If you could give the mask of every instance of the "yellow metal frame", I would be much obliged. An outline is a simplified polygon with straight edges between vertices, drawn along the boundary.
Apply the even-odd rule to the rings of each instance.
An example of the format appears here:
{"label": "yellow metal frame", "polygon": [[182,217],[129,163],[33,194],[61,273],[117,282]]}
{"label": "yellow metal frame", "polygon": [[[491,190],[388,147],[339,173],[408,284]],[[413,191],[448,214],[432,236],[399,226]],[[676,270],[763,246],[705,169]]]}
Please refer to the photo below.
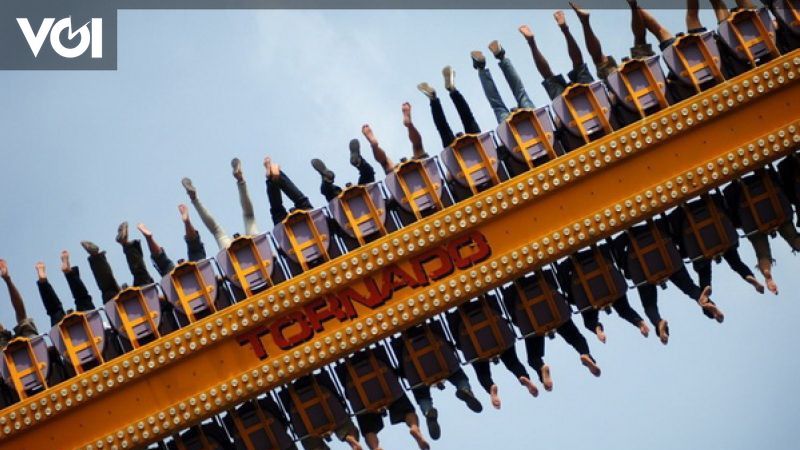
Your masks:
{"label": "yellow metal frame", "polygon": [[[81,374],[84,370],[77,353],[85,349],[90,349],[95,356],[99,364],[104,364],[104,359],[100,350],[98,344],[104,338],[95,336],[87,319],[85,314],[81,312],[74,312],[63,319],[58,325],[59,334],[63,342],[69,360],[76,373]],[[73,344],[70,335],[65,331],[66,325],[80,321],[88,339],[86,343],[78,345]]]}
{"label": "yellow metal frame", "polygon": [[247,450],[262,450],[255,446],[250,437],[250,433],[260,430],[264,431],[268,439],[272,445],[277,445],[278,441],[271,427],[275,420],[271,417],[267,417],[264,413],[256,398],[250,402],[254,407],[254,411],[258,418],[258,423],[252,425],[247,428],[244,424],[240,412],[234,409],[229,411],[232,421],[244,445]]}
{"label": "yellow metal frame", "polygon": [[[700,83],[695,74],[701,68],[708,67],[719,84],[725,80],[720,68],[712,62],[719,62],[719,58],[715,58],[711,53],[708,47],[702,39],[697,35],[692,34],[688,34],[677,38],[673,45],[676,51],[676,55],[684,70],[681,74],[690,78],[693,86],[698,93],[702,91]],[[711,62],[713,64],[698,64],[690,66],[680,46],[683,41],[693,41],[697,41],[699,49],[703,56],[706,63]]]}
{"label": "yellow metal frame", "polygon": [[[593,90],[590,88],[590,84],[574,84],[567,87],[562,95],[564,103],[568,110],[572,119],[570,123],[565,125],[569,126],[573,124],[578,128],[585,143],[591,142],[590,136],[584,125],[585,122],[595,117],[599,120],[606,135],[614,131],[607,117],[603,114],[599,114],[599,112],[605,112],[609,110],[601,106],[599,101]],[[585,90],[588,99],[593,108],[593,112],[579,116],[572,103],[571,95]]]}
{"label": "yellow metal frame", "polygon": [[[537,335],[543,336],[557,329],[563,322],[561,315],[558,309],[553,291],[541,270],[537,270],[534,275],[542,292],[540,296],[531,298],[526,294],[524,289],[519,280],[515,280],[513,284],[518,296],[524,312],[531,323]],[[540,323],[533,313],[532,307],[543,302],[546,303],[553,317],[552,321],[544,323]]]}
{"label": "yellow metal frame", "polygon": [[[633,102],[636,107],[640,117],[644,118],[647,114],[645,110],[641,105],[640,98],[651,92],[655,94],[662,110],[670,105],[664,93],[658,87],[664,87],[664,84],[658,81],[649,66],[644,60],[636,59],[632,59],[619,67],[618,72],[628,94],[628,98]],[[640,89],[635,91],[627,76],[631,69],[634,65],[638,65],[643,70],[648,83],[649,88]]]}
{"label": "yellow metal frame", "polygon": [[[271,277],[269,268],[273,261],[266,260],[261,253],[252,236],[243,236],[233,241],[226,251],[232,267],[244,293],[249,297],[254,295],[250,283],[247,279],[247,276],[258,271],[271,287],[274,284]],[[241,246],[248,246],[259,263],[251,267],[243,269],[237,258],[235,250]],[[243,244],[246,240],[248,244]]]}
{"label": "yellow metal frame", "polygon": [[[114,302],[115,308],[121,322],[125,331],[126,336],[133,347],[137,348],[141,346],[134,330],[136,326],[146,323],[152,329],[155,338],[160,338],[160,333],[154,319],[158,316],[159,312],[151,311],[140,287],[132,287],[120,292]],[[136,292],[135,302],[137,300],[141,308],[145,313],[143,317],[136,319],[130,319],[125,309],[121,304],[120,297],[127,292]],[[133,300],[132,297],[127,300]]]}
{"label": "yellow metal frame", "polygon": [[[480,134],[464,134],[455,140],[451,146],[453,152],[453,156],[460,170],[455,176],[464,178],[473,194],[479,193],[478,187],[472,178],[472,174],[485,169],[489,175],[493,185],[497,185],[500,181],[497,172],[492,165],[492,161],[479,138]],[[482,162],[469,167],[462,157],[461,152],[467,143],[474,143]]]}
{"label": "yellow metal frame", "polygon": [[[626,230],[633,250],[642,269],[643,275],[648,283],[656,285],[665,281],[674,273],[677,268],[673,265],[665,244],[665,239],[658,227],[652,219],[647,219],[646,224],[653,236],[654,243],[641,247],[630,230]],[[653,273],[645,262],[645,255],[655,249],[665,264],[665,267],[663,271]]]}
{"label": "yellow metal frame", "polygon": [[[305,211],[298,210],[290,214],[284,221],[284,229],[292,247],[292,251],[294,252],[303,271],[308,271],[310,267],[303,254],[304,249],[317,245],[321,252],[325,261],[329,261],[330,257],[325,243],[309,213]],[[301,221],[302,219],[306,222],[314,238],[302,244],[298,242],[290,225]]]}
{"label": "yellow metal frame", "polygon": [[707,247],[701,236],[701,229],[711,224],[719,236],[723,238],[728,234],[722,224],[719,208],[712,198],[709,195],[705,194],[700,197],[706,204],[709,211],[709,218],[700,221],[696,221],[687,205],[683,203],[681,206],[689,224],[689,229],[685,230],[685,234],[692,234],[697,242],[702,254],[705,258],[710,260],[716,258],[727,250],[731,245],[730,239],[726,242],[722,242],[718,245],[714,247]]}
{"label": "yellow metal frame", "polygon": [[[39,362],[36,356],[29,338],[21,337],[17,337],[9,342],[6,348],[3,352],[3,356],[11,379],[14,385],[15,390],[21,400],[29,397],[23,385],[21,379],[30,374],[34,374],[45,390],[49,386],[43,372],[47,363]],[[23,344],[26,348],[30,360],[33,364],[33,368],[18,371],[14,362],[8,350],[14,346],[22,346]]]}
{"label": "yellow metal frame", "polygon": [[[211,297],[214,287],[208,286],[202,275],[196,262],[188,261],[174,268],[170,280],[171,284],[175,291],[184,313],[190,322],[198,321],[194,314],[190,303],[194,300],[202,298],[204,299],[210,311],[213,313],[217,311],[213,298]],[[190,271],[192,271],[200,288],[197,292],[190,294],[185,293],[182,286],[178,281],[178,275]]]}
{"label": "yellow metal frame", "polygon": [[[297,409],[297,412],[308,434],[312,436],[324,436],[329,434],[336,429],[335,417],[328,402],[331,397],[330,393],[322,390],[316,378],[312,376],[311,381],[311,386],[315,394],[310,400],[303,402],[300,398],[294,385],[291,385],[287,387],[293,406]],[[316,428],[307,413],[308,408],[317,404],[321,407],[329,425],[326,427]]]}
{"label": "yellow metal frame", "polygon": [[[529,152],[530,148],[541,143],[551,160],[555,160],[558,156],[553,145],[549,139],[553,136],[553,132],[546,132],[533,109],[520,109],[510,114],[506,119],[506,121],[513,137],[516,145],[511,151],[521,154],[530,169],[534,168],[533,157]],[[517,127],[520,122],[529,122],[536,132],[537,137],[524,142]]]}
{"label": "yellow metal frame", "polygon": [[502,346],[503,338],[498,321],[501,320],[496,311],[493,311],[486,298],[482,298],[477,301],[480,303],[480,310],[485,316],[485,320],[474,325],[463,308],[458,308],[458,313],[461,317],[465,331],[475,349],[478,359],[490,359],[498,356],[500,352],[492,351],[496,348],[483,348],[477,335],[479,331],[489,328],[498,346]]}
{"label": "yellow metal frame", "polygon": [[[731,29],[739,44],[739,48],[745,53],[752,67],[756,65],[756,60],[750,49],[754,45],[764,42],[768,48],[770,53],[774,57],[781,54],[777,47],[775,41],[775,33],[770,33],[761,19],[758,10],[740,10],[732,13],[728,20],[732,26]],[[753,22],[759,33],[759,37],[746,41],[742,35],[738,27],[739,23],[748,18],[754,18]]]}
{"label": "yellow metal frame", "polygon": [[[746,185],[742,182],[741,190],[742,194],[745,199],[747,207],[759,232],[766,233],[772,233],[782,224],[789,219],[784,212],[786,212],[780,202],[778,196],[779,189],[774,186],[771,176],[765,171],[760,175],[763,181],[765,192],[762,194],[751,196],[749,190]],[[768,198],[777,216],[775,220],[767,222],[762,222],[755,207],[755,203]]]}
{"label": "yellow metal frame", "polygon": [[[411,160],[400,165],[397,169],[397,174],[396,178],[400,187],[404,194],[404,200],[408,202],[411,209],[417,220],[422,219],[423,215],[417,204],[416,200],[421,197],[428,195],[432,198],[436,205],[437,210],[441,211],[444,207],[440,197],[436,191],[436,187],[432,181],[427,171],[421,162],[415,160]],[[412,193],[402,174],[410,172],[411,168],[417,168],[426,187],[413,192]]]}
{"label": "yellow metal frame", "polygon": [[[370,221],[374,221],[377,225],[380,236],[385,236],[387,232],[383,222],[380,217],[380,214],[366,188],[362,186],[355,186],[342,191],[339,195],[340,204],[345,215],[348,221],[348,224],[353,231],[360,245],[366,244],[367,242],[360,228],[361,225]],[[367,206],[369,213],[356,218],[353,213],[348,202],[348,201],[360,196]]]}
{"label": "yellow metal frame", "polygon": [[[370,350],[367,356],[372,371],[368,374],[364,376],[358,375],[350,359],[346,360],[344,364],[350,378],[350,380],[358,395],[366,411],[379,412],[387,408],[394,400],[390,398],[392,393],[386,381],[387,368],[379,364],[377,358],[373,352]],[[369,396],[364,388],[364,384],[372,379],[377,379],[382,391],[385,395],[382,401],[375,402],[370,402]]]}
{"label": "yellow metal frame", "polygon": [[[413,347],[407,338],[402,339],[403,344],[411,359],[412,364],[419,375],[423,384],[430,386],[440,382],[449,376],[448,365],[442,353],[442,344],[436,339],[436,335],[430,328],[430,324],[422,324],[424,333],[431,345],[426,347],[422,350],[418,350]],[[421,358],[429,353],[433,353],[442,371],[429,376],[420,362]]]}
{"label": "yellow metal frame", "polygon": [[[598,268],[589,272],[585,272],[580,264],[574,254],[569,256],[573,266],[573,269],[578,278],[580,284],[585,293],[590,305],[596,309],[602,309],[610,305],[620,297],[620,293],[616,286],[610,270],[609,264],[597,245],[592,245],[591,247],[594,257],[597,262]],[[589,280],[601,276],[609,289],[609,294],[605,297],[598,299],[592,294]]]}

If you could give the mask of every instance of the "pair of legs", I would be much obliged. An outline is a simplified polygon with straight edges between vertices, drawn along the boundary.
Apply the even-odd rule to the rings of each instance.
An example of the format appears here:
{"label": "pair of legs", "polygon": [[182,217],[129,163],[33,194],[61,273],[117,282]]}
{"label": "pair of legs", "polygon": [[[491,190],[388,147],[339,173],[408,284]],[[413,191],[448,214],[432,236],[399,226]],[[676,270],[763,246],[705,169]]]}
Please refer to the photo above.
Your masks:
{"label": "pair of legs", "polygon": [[[92,298],[80,277],[79,268],[70,264],[69,254],[65,249],[61,254],[61,270],[65,277],[75,303],[75,307],[77,311],[89,311],[95,309]],[[36,266],[37,276],[38,277],[37,284],[41,299],[47,313],[50,318],[51,326],[55,326],[65,315],[65,311],[62,303],[52,286],[49,282],[47,277],[45,264],[42,262],[37,262]]]}
{"label": "pair of legs", "polygon": [[[358,171],[359,175],[357,185],[365,185],[375,181],[375,172],[371,165],[360,155],[360,142],[356,139],[352,139],[349,144],[350,154],[350,162]],[[321,180],[320,191],[327,201],[330,201],[337,197],[342,191],[341,187],[334,183],[335,176],[334,172],[327,168],[323,161],[315,158],[311,160],[312,167],[320,174]],[[377,160],[382,161],[381,164],[387,172],[392,171],[393,165],[375,139],[375,144],[372,146],[374,154]],[[365,135],[372,133],[369,125],[364,125]]]}
{"label": "pair of legs", "polygon": [[[518,358],[514,345],[513,345],[499,355],[499,357],[504,366],[518,379],[522,385],[528,389],[529,393],[535,397],[538,396],[538,391],[535,385],[531,381],[528,372]],[[480,360],[472,363],[472,366],[481,385],[491,397],[491,402],[495,409],[500,409],[501,405],[501,401],[498,394],[499,389],[492,377],[491,370],[491,361]]]}
{"label": "pair of legs", "polygon": [[[601,372],[594,359],[591,355],[588,343],[578,328],[570,318],[566,322],[555,330],[565,341],[577,351],[580,356],[581,363],[588,368],[593,375],[600,376]],[[550,392],[553,388],[553,383],[550,373],[549,366],[544,362],[545,348],[545,336],[534,335],[525,339],[526,350],[528,357],[528,363],[537,373],[546,390]]]}
{"label": "pair of legs", "polygon": [[12,279],[10,275],[6,260],[0,259],[0,276],[6,284],[12,306],[14,310],[17,324],[14,328],[14,335],[18,336],[31,337],[38,335],[38,332],[32,319],[28,317],[22,296]]}
{"label": "pair of legs", "polygon": [[[480,128],[477,123],[467,102],[461,93],[456,89],[454,80],[455,76],[454,70],[449,66],[443,68],[443,74],[445,81],[445,87],[449,94],[455,106],[464,128],[464,132],[470,134],[476,134],[480,133]],[[445,115],[441,102],[436,93],[435,89],[426,83],[422,83],[417,87],[421,91],[429,98],[432,115],[435,125],[440,136],[443,147],[448,147],[455,141],[456,137],[451,128]]]}
{"label": "pair of legs", "polygon": [[[755,277],[752,271],[742,260],[737,247],[734,246],[727,250],[722,256],[731,269],[739,275],[743,279],[750,284],[760,293],[764,294],[764,287]],[[710,260],[703,258],[692,263],[693,267],[699,278],[699,286],[704,287],[712,287],[712,263]]]}
{"label": "pair of legs", "polygon": [[270,213],[273,223],[277,224],[284,220],[287,216],[288,212],[283,204],[282,194],[286,194],[293,203],[295,208],[305,210],[311,210],[313,207],[308,199],[291,180],[286,174],[281,171],[279,165],[273,162],[269,156],[264,159],[264,165],[266,172],[266,185],[268,200],[270,204]]}
{"label": "pair of legs", "polygon": [[[196,189],[189,178],[183,178],[182,183],[196,211],[207,228],[213,235],[221,251],[228,247],[232,240],[226,233],[222,226],[218,223],[214,217],[199,200]],[[259,233],[255,218],[254,210],[249,195],[246,182],[243,177],[241,162],[238,158],[234,158],[231,162],[233,176],[236,180],[243,217],[245,233],[249,235],[255,235]]]}
{"label": "pair of legs", "polygon": [[[187,206],[181,203],[178,207],[185,231],[184,238],[187,248],[187,257],[189,261],[199,261],[206,258],[206,252],[199,233],[194,227],[190,219]],[[154,237],[153,233],[142,223],[138,223],[137,228],[144,237],[146,241],[153,262],[158,272],[162,276],[167,275],[175,266],[174,262],[168,257],[163,247],[158,244]]]}
{"label": "pair of legs", "polygon": [[[770,291],[777,295],[779,290],[771,272],[773,261],[769,237],[765,234],[760,232],[756,232],[749,235],[748,237],[754,249],[758,262],[758,266],[765,279],[767,287]],[[778,232],[781,236],[790,246],[794,252],[800,252],[800,235],[790,220],[783,224],[778,228]]]}
{"label": "pair of legs", "polygon": [[[510,113],[509,109],[505,104],[499,92],[490,72],[486,67],[486,63],[485,58],[481,52],[477,51],[472,52],[473,65],[477,70],[482,87],[488,101],[496,117],[498,123],[502,123]],[[525,89],[520,76],[516,71],[510,59],[505,56],[505,51],[496,40],[489,44],[489,48],[498,61],[498,64],[505,78],[511,89],[519,108],[534,108],[534,104],[530,99]]]}
{"label": "pair of legs", "polygon": [[[82,241],[81,244],[88,254],[88,261],[97,285],[101,292],[101,296],[104,303],[115,297],[121,289],[106,258],[105,251],[101,251],[97,245],[89,241]],[[119,227],[116,241],[122,246],[129,269],[133,277],[133,286],[143,286],[154,283],[153,278],[148,274],[140,241],[128,239],[128,224],[124,221]]]}
{"label": "pair of legs", "polygon": [[[434,406],[430,386],[425,385],[421,385],[416,387],[412,388],[412,393],[426,421],[430,436],[435,440],[439,439],[441,432],[438,422],[438,412]],[[482,412],[482,406],[478,399],[474,396],[466,373],[460,367],[446,379],[456,388],[456,397],[465,402],[468,407],[474,412]]]}
{"label": "pair of legs", "polygon": [[[401,422],[405,422],[409,429],[410,434],[415,440],[419,448],[423,450],[429,450],[430,446],[423,436],[419,427],[419,419],[411,403],[406,394],[403,394],[400,398],[396,400],[388,406],[390,421],[391,424],[396,424]],[[364,412],[356,416],[359,427],[370,450],[381,450],[378,436],[378,432],[383,429],[383,420],[380,413],[372,412]]]}
{"label": "pair of legs", "polygon": [[[626,295],[624,295],[611,304],[612,308],[616,311],[619,316],[639,329],[640,333],[646,338],[649,334],[649,328],[640,315],[632,308]],[[590,308],[581,312],[585,328],[590,331],[596,334],[601,343],[606,343],[606,337],[603,327],[599,320],[599,311],[595,308]]]}
{"label": "pair of legs", "polygon": [[[334,433],[339,440],[348,444],[352,450],[363,450],[359,442],[359,431],[358,429],[349,417],[348,417],[345,422],[338,426]],[[317,436],[309,436],[301,440],[301,444],[305,450],[329,450],[330,448],[323,437]]]}

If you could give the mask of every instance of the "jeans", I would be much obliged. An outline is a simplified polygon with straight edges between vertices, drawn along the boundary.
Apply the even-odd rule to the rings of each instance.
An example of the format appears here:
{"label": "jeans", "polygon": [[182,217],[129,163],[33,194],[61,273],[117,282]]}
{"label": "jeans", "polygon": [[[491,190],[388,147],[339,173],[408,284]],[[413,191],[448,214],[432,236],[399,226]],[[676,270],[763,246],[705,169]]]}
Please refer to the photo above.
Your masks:
{"label": "jeans", "polygon": [[[422,385],[412,389],[412,393],[423,415],[427,415],[430,410],[433,409],[433,403],[430,386]],[[448,377],[448,381],[458,390],[469,390],[470,386],[468,378],[465,372],[460,368]]]}
{"label": "jeans", "polygon": [[[361,162],[357,167],[358,173],[359,171],[358,185],[365,185],[373,182],[376,180],[375,176],[375,172],[372,166],[362,157]],[[341,193],[342,189],[337,185],[332,182],[327,181],[323,179],[320,189],[321,193],[329,202],[335,198]]]}
{"label": "jeans", "polygon": [[553,76],[543,80],[542,84],[551,100],[553,100],[564,92],[569,85],[573,83],[592,83],[594,79],[589,71],[588,66],[584,63],[583,65],[570,71],[568,74],[569,84],[561,74]]}
{"label": "jeans", "polygon": [[[489,70],[484,68],[478,71],[480,81],[488,101],[496,117],[498,123],[502,123],[510,113],[499,92]],[[498,63],[511,89],[520,108],[533,108],[534,104],[530,99],[527,94],[521,79],[515,69],[509,58],[504,58]]]}
{"label": "jeans", "polygon": [[[439,97],[430,100],[431,109],[434,122],[441,139],[443,147],[449,147],[456,138],[450,127],[442,107]],[[460,117],[466,133],[480,133],[480,129],[474,117],[468,104],[459,91],[453,90],[450,95]]]}
{"label": "jeans", "polygon": [[[769,237],[765,234],[760,232],[756,232],[747,237],[751,242],[759,262],[766,261],[772,262],[773,258],[769,241]],[[778,232],[785,241],[789,244],[793,251],[797,252],[800,251],[800,236],[791,221],[787,221],[778,228]]]}
{"label": "jeans", "polygon": [[187,256],[189,261],[198,261],[206,259],[206,252],[203,243],[198,232],[193,236],[185,236],[185,240],[187,248]]}
{"label": "jeans", "polygon": [[[500,355],[500,359],[506,368],[517,378],[524,377],[528,378],[529,374],[517,356],[515,347],[513,345]],[[471,364],[475,371],[480,384],[488,393],[494,384],[491,373],[491,362],[487,361],[476,361]]]}
{"label": "jeans", "polygon": [[270,205],[270,213],[274,224],[278,224],[285,219],[288,213],[283,204],[282,193],[285,193],[294,204],[295,208],[306,210],[311,210],[313,207],[308,199],[291,180],[282,170],[276,180],[267,179],[266,184],[268,198]]}

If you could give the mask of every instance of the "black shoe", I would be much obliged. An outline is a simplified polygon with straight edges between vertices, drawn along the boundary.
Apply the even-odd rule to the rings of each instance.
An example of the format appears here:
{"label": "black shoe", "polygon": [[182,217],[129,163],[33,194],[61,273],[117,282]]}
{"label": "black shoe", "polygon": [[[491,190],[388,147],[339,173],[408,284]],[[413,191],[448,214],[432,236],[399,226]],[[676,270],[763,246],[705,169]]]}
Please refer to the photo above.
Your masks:
{"label": "black shoe", "polygon": [[311,160],[311,164],[314,169],[320,174],[324,182],[332,183],[336,175],[332,171],[327,168],[323,161],[315,158]]}
{"label": "black shoe", "polygon": [[456,397],[461,400],[465,402],[470,410],[477,413],[481,412],[483,409],[482,405],[478,399],[476,398],[471,390],[467,388],[468,389],[458,389],[456,393]]}
{"label": "black shoe", "polygon": [[81,241],[81,246],[86,250],[89,255],[93,255],[98,254],[100,250],[98,246],[92,242],[88,241]]}
{"label": "black shoe", "polygon": [[120,224],[118,228],[118,232],[115,240],[119,243],[125,245],[128,241],[128,222],[126,221]]}
{"label": "black shoe", "polygon": [[434,440],[438,440],[441,435],[441,430],[440,426],[438,422],[438,412],[436,408],[433,408],[425,414],[426,422],[428,430],[430,437]]}
{"label": "black shoe", "polygon": [[350,158],[350,164],[355,167],[359,167],[363,162],[362,158],[360,154],[360,143],[358,139],[353,139],[349,142]]}
{"label": "black shoe", "polygon": [[480,70],[485,69],[486,61],[484,55],[479,51],[472,51],[470,55],[471,55],[474,69]]}

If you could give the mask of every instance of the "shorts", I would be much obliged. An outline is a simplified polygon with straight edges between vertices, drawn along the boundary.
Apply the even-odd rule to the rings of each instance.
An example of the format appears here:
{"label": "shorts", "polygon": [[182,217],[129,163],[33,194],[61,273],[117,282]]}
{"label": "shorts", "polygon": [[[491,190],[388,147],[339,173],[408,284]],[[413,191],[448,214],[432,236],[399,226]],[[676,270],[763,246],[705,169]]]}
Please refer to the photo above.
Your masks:
{"label": "shorts", "polygon": [[[356,440],[360,440],[359,432],[352,420],[349,417],[335,429],[334,433],[340,441],[345,442],[347,436],[352,434]],[[329,450],[330,447],[326,443],[324,438],[319,436],[307,436],[300,441],[304,449],[309,450]]]}
{"label": "shorts", "polygon": [[602,63],[597,66],[597,74],[599,79],[606,80],[610,74],[616,71],[618,66],[616,60],[611,56],[606,56],[606,60]]}
{"label": "shorts", "polygon": [[[404,423],[406,415],[416,410],[406,394],[404,394],[388,406],[390,424]],[[363,434],[373,433],[377,433],[383,429],[383,419],[381,414],[376,412],[363,412],[356,416],[359,428]]]}
{"label": "shorts", "polygon": [[652,48],[652,44],[646,43],[644,44],[637,44],[633,46],[630,50],[631,57],[635,59],[638,58],[648,58],[656,55]]}
{"label": "shorts", "polygon": [[[662,52],[667,48],[673,45],[676,41],[676,37],[671,38],[659,43],[659,47]],[[704,27],[688,30],[688,34],[699,34],[704,33],[708,30]],[[684,34],[679,32],[678,36],[682,36]]]}
{"label": "shorts", "polygon": [[594,79],[589,71],[588,66],[584,63],[579,67],[570,71],[568,74],[569,83],[567,83],[562,74],[556,75],[545,79],[542,84],[548,94],[549,98],[552,100],[561,95],[570,84],[579,83],[587,84],[592,83]]}
{"label": "shorts", "polygon": [[14,331],[15,336],[20,336],[30,338],[37,336],[39,334],[35,325],[31,318],[26,318],[21,321],[15,326]]}

